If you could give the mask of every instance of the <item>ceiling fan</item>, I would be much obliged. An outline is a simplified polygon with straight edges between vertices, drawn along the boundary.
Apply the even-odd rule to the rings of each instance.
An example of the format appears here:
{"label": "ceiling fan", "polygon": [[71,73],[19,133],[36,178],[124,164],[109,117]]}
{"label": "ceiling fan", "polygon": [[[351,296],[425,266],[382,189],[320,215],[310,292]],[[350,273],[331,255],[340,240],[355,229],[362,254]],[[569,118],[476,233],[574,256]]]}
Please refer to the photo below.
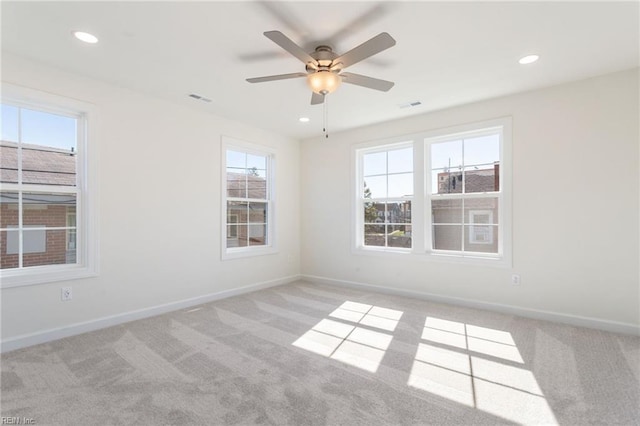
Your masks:
{"label": "ceiling fan", "polygon": [[334,91],[343,82],[361,86],[372,89],[386,92],[394,86],[393,82],[388,81],[348,72],[341,72],[346,68],[395,45],[396,41],[386,32],[381,33],[344,54],[338,55],[327,45],[318,45],[313,52],[308,53],[285,35],[279,31],[268,31],[263,34],[282,48],[305,64],[305,72],[284,74],[253,78],[248,78],[247,82],[256,83],[286,79],[306,77],[309,85],[313,92],[311,100],[311,105],[322,104],[326,95]]}

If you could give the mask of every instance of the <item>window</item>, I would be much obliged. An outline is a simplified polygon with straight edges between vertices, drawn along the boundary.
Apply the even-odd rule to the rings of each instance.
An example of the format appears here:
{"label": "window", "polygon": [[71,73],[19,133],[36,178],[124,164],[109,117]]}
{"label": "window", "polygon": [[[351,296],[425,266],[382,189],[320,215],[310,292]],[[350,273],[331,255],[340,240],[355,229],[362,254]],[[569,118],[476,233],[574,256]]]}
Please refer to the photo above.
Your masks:
{"label": "window", "polygon": [[510,130],[510,119],[499,119],[490,121],[404,137],[404,142],[387,141],[356,146],[354,150],[356,183],[354,249],[362,253],[382,252],[421,255],[426,258],[453,261],[488,263],[504,266],[510,265]]}
{"label": "window", "polygon": [[441,138],[427,139],[430,157],[430,173],[432,185],[428,189],[429,199],[431,207],[431,247],[434,251],[451,252],[462,255],[487,253],[498,255],[500,250],[499,215],[501,201],[500,180],[500,149],[501,133],[500,129],[482,129],[475,132]]}
{"label": "window", "polygon": [[[95,236],[95,223],[89,218],[90,192],[93,182],[88,171],[87,133],[88,111],[80,103],[51,95],[7,85],[2,87],[6,94],[0,107],[3,123],[0,144],[0,271],[3,287],[8,287],[95,275],[96,271],[94,258],[95,244],[90,238]],[[75,218],[84,218],[78,223]]]}
{"label": "window", "polygon": [[411,145],[403,147],[396,147],[392,149],[365,151],[361,157],[362,178],[361,193],[359,199],[359,211],[362,216],[364,246],[387,248],[404,248],[409,250],[412,246],[411,207],[413,196],[413,149]]}
{"label": "window", "polygon": [[224,173],[223,180],[223,204],[226,211],[223,227],[225,234],[223,251],[223,258],[229,258],[270,253],[274,250],[273,237],[273,185],[272,170],[274,162],[274,154],[262,148],[229,138],[223,138]]}

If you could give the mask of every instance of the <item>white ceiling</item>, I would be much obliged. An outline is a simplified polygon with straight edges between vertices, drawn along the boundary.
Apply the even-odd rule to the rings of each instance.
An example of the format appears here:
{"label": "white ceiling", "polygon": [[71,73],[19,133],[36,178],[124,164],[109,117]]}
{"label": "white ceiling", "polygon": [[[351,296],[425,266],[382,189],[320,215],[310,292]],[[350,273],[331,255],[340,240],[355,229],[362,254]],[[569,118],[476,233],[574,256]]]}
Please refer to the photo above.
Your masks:
{"label": "white ceiling", "polygon": [[[244,78],[304,71],[304,65],[261,34],[265,31],[279,30],[310,52],[319,44],[329,44],[341,54],[384,31],[393,35],[398,45],[347,69],[353,72],[396,82],[396,86],[386,93],[344,84],[329,99],[329,125],[333,132],[480,100],[639,66],[639,2],[392,2],[386,3],[362,2],[18,2],[2,1],[2,49],[67,70],[301,139],[322,134],[322,106],[311,106],[305,79],[285,80],[249,85]],[[87,30],[100,38],[98,45],[86,45],[71,37],[71,30]],[[542,58],[531,66],[518,65],[518,58],[534,52]],[[187,97],[191,92],[213,99],[209,104]],[[421,100],[422,106],[401,109],[399,105]],[[305,125],[297,120],[302,115],[312,119]]]}

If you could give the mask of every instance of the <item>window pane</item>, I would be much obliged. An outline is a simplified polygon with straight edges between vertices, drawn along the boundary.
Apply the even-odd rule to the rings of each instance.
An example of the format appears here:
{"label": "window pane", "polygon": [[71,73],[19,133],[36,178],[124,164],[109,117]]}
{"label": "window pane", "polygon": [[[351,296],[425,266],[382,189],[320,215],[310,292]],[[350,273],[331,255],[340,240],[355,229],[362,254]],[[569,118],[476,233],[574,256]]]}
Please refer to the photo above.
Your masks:
{"label": "window pane", "polygon": [[432,187],[431,189],[433,194],[462,193],[462,185],[463,175],[461,170],[453,169],[449,171],[445,170],[434,170],[432,173]]}
{"label": "window pane", "polygon": [[464,162],[465,166],[468,166],[492,164],[499,161],[500,157],[500,139],[498,134],[492,135],[466,139],[464,141]]}
{"label": "window pane", "polygon": [[246,153],[234,151],[230,150],[226,150],[226,166],[229,168],[235,168],[246,169]]}
{"label": "window pane", "polygon": [[499,219],[498,198],[467,198],[464,202],[464,213],[465,223],[471,224],[478,223],[484,223],[499,224]]}
{"label": "window pane", "polygon": [[0,228],[6,228],[18,225],[18,193],[12,192],[0,192]]}
{"label": "window pane", "polygon": [[237,239],[238,235],[238,230],[237,223],[238,225],[239,216],[237,213],[231,212],[228,208],[227,215],[227,239]]}
{"label": "window pane", "polygon": [[369,189],[372,198],[387,198],[387,175],[384,176],[368,177],[365,181],[365,193]]}
{"label": "window pane", "polygon": [[231,223],[248,223],[248,203],[245,202],[229,201],[227,203],[227,219],[231,221]]}
{"label": "window pane", "polygon": [[13,145],[5,142],[0,142],[0,181],[6,183],[18,183],[18,176],[17,145]]}
{"label": "window pane", "polygon": [[227,238],[227,248],[242,247],[246,247],[248,244],[248,237],[247,224],[228,225]]}
{"label": "window pane", "polygon": [[388,236],[387,234],[388,247],[408,248],[412,248],[411,225],[388,225],[387,228]]}
{"label": "window pane", "polygon": [[385,216],[385,203],[364,202],[364,223],[383,223]]}
{"label": "window pane", "polygon": [[261,156],[257,155],[247,154],[247,163],[246,168],[251,170],[252,169],[257,169],[266,170],[267,159],[265,156]]}
{"label": "window pane", "polygon": [[462,251],[462,225],[441,225],[433,224],[433,249],[440,250],[447,250]]}
{"label": "window pane", "polygon": [[47,185],[53,185],[76,186],[76,156],[74,152],[62,150],[56,147],[48,147],[28,145],[22,145],[22,177],[23,183]]}
{"label": "window pane", "polygon": [[76,257],[75,249],[67,250],[66,243],[67,235],[67,231],[63,230],[29,230],[28,228],[23,231],[23,267],[46,265],[76,263]]}
{"label": "window pane", "polygon": [[462,200],[436,200],[431,201],[432,217],[433,223],[437,224],[448,223],[462,223]]}
{"label": "window pane", "polygon": [[253,246],[260,245],[265,245],[267,240],[266,235],[266,225],[262,224],[248,224],[249,240],[249,245]]}
{"label": "window pane", "polygon": [[388,175],[388,197],[398,197],[413,196],[413,173],[404,173],[402,174]]}
{"label": "window pane", "polygon": [[364,244],[367,246],[376,246],[385,247],[385,225],[365,225],[364,234]]}
{"label": "window pane", "polygon": [[[67,217],[67,226],[71,228],[66,231],[66,245],[68,253],[73,251],[73,261],[68,263],[76,263],[75,253],[77,246],[77,236],[76,219],[76,215],[75,210],[68,212]],[[69,256],[68,260],[71,260],[71,256]]]}
{"label": "window pane", "polygon": [[365,154],[363,157],[363,176],[367,176],[376,175],[386,174],[387,170],[386,162],[387,160],[387,152],[379,152],[377,153]]}
{"label": "window pane", "polygon": [[499,165],[496,163],[495,165],[487,166],[481,166],[465,167],[464,179],[465,183],[465,193],[492,192],[499,190]]}
{"label": "window pane", "polygon": [[462,143],[461,139],[456,141],[436,143],[431,144],[431,169],[454,169],[462,167]]}
{"label": "window pane", "polygon": [[498,253],[498,225],[465,225],[465,251],[475,252]]}
{"label": "window pane", "polygon": [[387,203],[387,223],[411,223],[411,201],[407,201],[405,202],[393,202]]}
{"label": "window pane", "polygon": [[249,173],[247,177],[248,193],[247,197],[254,199],[267,199],[267,189],[266,174],[266,170],[252,170],[248,169]]}
{"label": "window pane", "polygon": [[18,108],[8,105],[0,105],[0,126],[1,140],[4,141],[18,142]]}
{"label": "window pane", "polygon": [[[0,231],[0,269],[5,269],[18,268],[19,264],[18,256],[17,251],[18,231],[17,230]],[[10,249],[9,240],[11,240],[11,245],[15,245],[16,247],[15,251]],[[13,253],[9,252],[13,251]]]}
{"label": "window pane", "polygon": [[227,197],[246,198],[247,190],[247,176],[244,168],[227,168]]}
{"label": "window pane", "polygon": [[251,202],[249,205],[249,218],[248,223],[258,223],[262,224],[267,223],[267,203],[260,203]]}
{"label": "window pane", "polygon": [[76,139],[77,135],[76,124],[76,119],[55,114],[22,108],[21,111],[21,142],[27,144],[33,144],[53,148],[69,152],[77,150],[77,146]]}
{"label": "window pane", "polygon": [[23,224],[32,226],[43,227],[67,227],[67,215],[71,213],[75,214],[76,208],[76,199],[75,195],[69,194],[43,194],[23,193]]}
{"label": "window pane", "polygon": [[397,150],[393,150],[388,152],[388,173],[392,173],[413,172],[413,148],[409,147],[404,149]]}

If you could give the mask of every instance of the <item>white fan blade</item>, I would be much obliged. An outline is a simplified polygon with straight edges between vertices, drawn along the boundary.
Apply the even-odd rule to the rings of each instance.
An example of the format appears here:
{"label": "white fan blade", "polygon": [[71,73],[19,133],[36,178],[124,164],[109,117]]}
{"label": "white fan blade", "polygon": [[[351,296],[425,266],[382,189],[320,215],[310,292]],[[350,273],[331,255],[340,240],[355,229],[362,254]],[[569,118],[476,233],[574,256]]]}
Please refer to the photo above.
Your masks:
{"label": "white fan blade", "polygon": [[263,33],[264,35],[282,48],[301,61],[306,64],[311,63],[317,67],[318,62],[313,58],[299,46],[282,33],[279,31],[268,31]]}
{"label": "white fan blade", "polygon": [[334,59],[333,63],[342,63],[344,68],[354,64],[374,55],[395,45],[396,41],[387,33],[383,32],[335,59]]}
{"label": "white fan blade", "polygon": [[253,78],[249,78],[245,80],[251,83],[256,83],[272,81],[287,79],[305,77],[309,74],[300,72],[301,73],[296,73],[284,74],[268,76]]}
{"label": "white fan blade", "polygon": [[374,78],[358,74],[346,72],[339,75],[343,78],[343,82],[347,83],[361,86],[385,92],[391,89],[394,85],[394,83],[389,81]]}

